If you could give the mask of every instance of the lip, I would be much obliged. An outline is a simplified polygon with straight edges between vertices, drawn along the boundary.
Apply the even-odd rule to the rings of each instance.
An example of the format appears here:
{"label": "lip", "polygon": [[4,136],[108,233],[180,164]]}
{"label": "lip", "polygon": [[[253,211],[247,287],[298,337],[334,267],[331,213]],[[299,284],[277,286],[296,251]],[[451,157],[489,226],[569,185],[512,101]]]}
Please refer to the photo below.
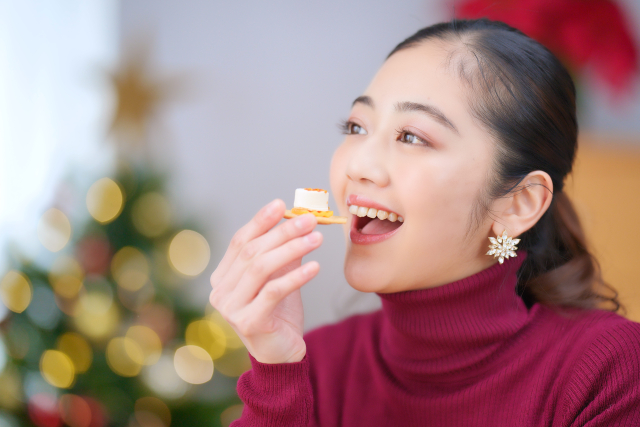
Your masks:
{"label": "lip", "polygon": [[[368,245],[378,243],[387,240],[396,234],[400,230],[401,226],[385,234],[374,235],[362,234],[357,230],[356,225],[355,215],[351,214],[350,233],[349,232],[350,241],[355,244],[364,245]],[[358,195],[350,194],[347,198],[347,205],[354,205],[382,210],[389,212],[395,212],[387,207],[372,200],[366,197]]]}

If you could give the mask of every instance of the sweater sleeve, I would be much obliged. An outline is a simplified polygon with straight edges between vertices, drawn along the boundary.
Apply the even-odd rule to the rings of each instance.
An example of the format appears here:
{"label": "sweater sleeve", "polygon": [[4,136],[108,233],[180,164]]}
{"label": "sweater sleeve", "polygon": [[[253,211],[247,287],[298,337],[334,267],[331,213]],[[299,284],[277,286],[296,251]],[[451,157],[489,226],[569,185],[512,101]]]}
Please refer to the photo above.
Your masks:
{"label": "sweater sleeve", "polygon": [[562,406],[564,414],[563,426],[577,427],[616,426],[640,426],[640,323],[628,321],[603,331],[593,341],[577,362],[567,388]]}
{"label": "sweater sleeve", "polygon": [[245,404],[241,418],[232,423],[230,427],[263,427],[272,426],[283,427],[292,426],[299,427],[316,426],[313,422],[313,395],[309,372],[309,361],[307,355],[299,362],[278,364],[268,364],[260,362],[250,355],[252,369],[242,374],[238,381],[237,388],[238,395]]}

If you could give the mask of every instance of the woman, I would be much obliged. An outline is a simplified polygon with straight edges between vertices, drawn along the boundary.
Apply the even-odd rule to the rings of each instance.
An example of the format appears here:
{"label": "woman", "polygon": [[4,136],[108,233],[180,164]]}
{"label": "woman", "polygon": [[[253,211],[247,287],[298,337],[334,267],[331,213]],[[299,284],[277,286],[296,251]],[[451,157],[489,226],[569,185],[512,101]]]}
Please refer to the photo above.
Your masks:
{"label": "woman", "polygon": [[[336,151],[331,166],[331,187],[341,213],[348,215],[345,272],[348,283],[357,290],[379,294],[383,309],[314,330],[303,337],[303,316],[299,289],[319,272],[315,261],[301,265],[301,258],[322,244],[313,215],[305,215],[276,226],[286,208],[280,199],[269,204],[236,234],[212,278],[211,304],[232,324],[250,352],[253,369],[239,378],[238,391],[246,406],[235,426],[640,426],[640,325],[615,314],[620,306],[615,295],[607,297],[594,260],[587,250],[577,218],[562,185],[573,164],[577,138],[574,85],[566,70],[549,51],[520,32],[501,23],[481,20],[444,23],[425,28],[395,47],[365,92],[355,100],[349,118],[344,124],[345,141]],[[373,219],[361,215],[370,209],[396,213],[404,222]],[[610,304],[609,310],[600,309],[602,302]]]}

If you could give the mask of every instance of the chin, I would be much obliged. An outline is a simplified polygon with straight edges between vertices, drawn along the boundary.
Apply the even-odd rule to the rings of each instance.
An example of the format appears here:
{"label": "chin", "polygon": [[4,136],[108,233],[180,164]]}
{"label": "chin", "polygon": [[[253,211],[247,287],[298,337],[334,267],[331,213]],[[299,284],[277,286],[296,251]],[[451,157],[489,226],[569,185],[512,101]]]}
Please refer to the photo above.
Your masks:
{"label": "chin", "polygon": [[369,293],[376,292],[384,293],[389,292],[394,292],[389,290],[392,285],[391,279],[388,275],[393,276],[389,271],[388,265],[384,263],[379,263],[373,262],[372,258],[364,256],[358,256],[353,254],[347,253],[344,266],[344,275],[349,285],[353,288],[361,292],[365,292]]}

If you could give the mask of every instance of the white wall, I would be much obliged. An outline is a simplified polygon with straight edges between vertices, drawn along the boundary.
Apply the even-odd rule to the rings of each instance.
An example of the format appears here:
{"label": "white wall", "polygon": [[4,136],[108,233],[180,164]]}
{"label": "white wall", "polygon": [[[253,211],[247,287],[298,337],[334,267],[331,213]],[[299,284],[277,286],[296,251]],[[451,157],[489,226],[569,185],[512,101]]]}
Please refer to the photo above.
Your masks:
{"label": "white wall", "polygon": [[[7,267],[7,258],[17,255],[16,246],[23,255],[35,258],[46,251],[38,241],[35,230],[42,213],[54,203],[64,210],[64,200],[54,197],[62,177],[74,182],[76,177],[108,170],[112,161],[112,150],[103,140],[109,118],[111,93],[105,71],[117,57],[118,4],[117,0],[69,0],[61,2],[42,2],[34,0],[0,1],[0,276]],[[68,212],[73,222],[87,212]]]}
{"label": "white wall", "polygon": [[[182,1],[128,0],[121,3],[121,40],[124,49],[136,36],[151,35],[155,41],[154,61],[163,72],[179,74],[189,79],[190,95],[164,111],[162,128],[151,142],[158,159],[168,165],[173,174],[172,185],[178,206],[184,216],[196,217],[209,228],[214,258],[208,272],[214,269],[233,233],[247,221],[259,207],[277,196],[292,204],[294,188],[302,186],[329,188],[328,169],[332,152],[342,139],[335,124],[348,113],[351,101],[363,91],[389,51],[399,42],[420,28],[450,16],[450,8],[441,6],[444,2],[427,0],[381,1],[364,0],[311,2],[290,0],[272,1],[226,1],[196,0]],[[307,329],[361,311],[377,308],[378,296],[358,294],[349,287],[342,276],[343,238],[340,227],[323,227],[324,245],[310,257],[321,263],[321,274],[303,289]],[[640,134],[640,123],[636,119],[613,125],[611,117],[618,118],[621,114],[597,109],[589,112],[588,120]],[[199,295],[206,297],[209,290],[208,277],[201,277]],[[640,96],[625,111],[640,110]]]}

